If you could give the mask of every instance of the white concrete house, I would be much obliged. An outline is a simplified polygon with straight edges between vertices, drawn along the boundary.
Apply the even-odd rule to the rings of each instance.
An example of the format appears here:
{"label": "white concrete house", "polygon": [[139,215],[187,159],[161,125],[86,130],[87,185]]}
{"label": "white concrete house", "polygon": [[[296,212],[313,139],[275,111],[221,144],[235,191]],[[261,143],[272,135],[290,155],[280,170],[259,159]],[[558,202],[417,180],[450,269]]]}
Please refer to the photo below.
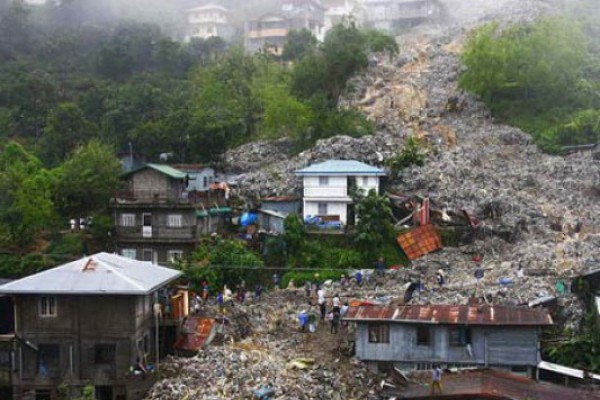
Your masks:
{"label": "white concrete house", "polygon": [[353,190],[359,189],[366,194],[372,189],[379,193],[379,178],[386,175],[385,170],[354,160],[330,160],[295,171],[296,175],[303,177],[303,217],[315,216],[328,217],[334,219],[338,218],[342,225],[353,225],[355,221],[354,205],[351,196]]}

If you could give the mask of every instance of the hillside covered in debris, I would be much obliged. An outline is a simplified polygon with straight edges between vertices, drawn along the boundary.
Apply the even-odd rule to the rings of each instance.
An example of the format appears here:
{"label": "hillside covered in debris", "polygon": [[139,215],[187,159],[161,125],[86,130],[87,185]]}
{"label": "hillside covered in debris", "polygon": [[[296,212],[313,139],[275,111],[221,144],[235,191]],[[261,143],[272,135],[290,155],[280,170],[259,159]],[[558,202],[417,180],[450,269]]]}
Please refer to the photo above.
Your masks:
{"label": "hillside covered in debris", "polygon": [[255,142],[226,153],[226,164],[233,173],[241,173],[240,191],[249,198],[299,193],[300,182],[292,172],[309,164],[329,159],[354,159],[375,165],[382,165],[402,149],[408,138],[416,136],[426,141],[429,149],[424,167],[413,166],[402,171],[398,177],[388,181],[387,192],[401,197],[428,196],[434,208],[448,215],[461,216],[463,209],[483,222],[477,239],[464,247],[448,247],[441,252],[415,261],[412,266],[419,268],[435,261],[449,264],[453,269],[449,282],[466,282],[473,255],[483,254],[490,281],[513,276],[518,264],[532,275],[544,277],[539,284],[519,296],[531,299],[551,293],[557,279],[574,277],[596,262],[598,199],[598,163],[589,155],[554,156],[542,153],[527,134],[516,128],[496,123],[487,108],[473,96],[458,89],[457,82],[461,68],[459,57],[467,33],[474,27],[491,20],[508,22],[529,21],[554,10],[545,1],[479,1],[471,7],[462,7],[460,2],[446,1],[454,19],[448,25],[423,25],[398,38],[401,49],[399,56],[381,63],[353,79],[354,93],[343,101],[344,106],[359,109],[378,125],[376,135],[357,138],[342,135],[320,141],[312,149],[290,157],[285,151],[285,139],[274,142]]}
{"label": "hillside covered in debris", "polygon": [[[590,154],[550,155],[543,153],[528,134],[516,128],[497,123],[483,103],[457,87],[461,66],[459,59],[468,30],[492,20],[503,22],[529,21],[555,10],[544,0],[482,0],[467,2],[443,0],[451,17],[449,23],[418,26],[398,38],[401,50],[397,57],[383,60],[352,80],[353,93],[345,97],[341,106],[359,110],[377,125],[375,135],[356,138],[342,135],[319,141],[313,148],[296,155],[290,154],[287,139],[249,143],[226,153],[224,163],[231,174],[239,174],[241,195],[250,200],[260,197],[300,194],[300,183],[293,171],[313,163],[331,159],[353,159],[380,166],[400,152],[411,136],[427,142],[427,157],[424,166],[411,166],[387,181],[386,191],[396,199],[429,197],[434,211],[434,224],[457,232],[456,244],[413,261],[410,269],[389,272],[364,287],[341,293],[343,299],[379,297],[396,304],[404,301],[406,283],[419,279],[434,287],[436,270],[443,269],[449,283],[442,289],[414,295],[412,304],[465,304],[470,297],[480,297],[492,305],[524,305],[560,294],[558,301],[563,308],[561,326],[577,332],[585,310],[574,296],[561,293],[560,284],[566,284],[598,263],[600,194],[598,162]],[[331,340],[326,332],[316,337],[295,335],[295,317],[304,307],[298,297],[274,294],[263,303],[236,311],[247,313],[254,323],[249,337],[230,336],[221,347],[207,349],[192,359],[170,359],[167,369],[173,370],[149,393],[149,399],[194,398],[247,398],[258,388],[269,385],[280,399],[355,399],[376,398],[377,379],[342,351],[348,338]],[[481,257],[484,271],[483,285],[476,285],[473,274],[476,257]],[[465,215],[472,216],[478,223],[474,234]]]}

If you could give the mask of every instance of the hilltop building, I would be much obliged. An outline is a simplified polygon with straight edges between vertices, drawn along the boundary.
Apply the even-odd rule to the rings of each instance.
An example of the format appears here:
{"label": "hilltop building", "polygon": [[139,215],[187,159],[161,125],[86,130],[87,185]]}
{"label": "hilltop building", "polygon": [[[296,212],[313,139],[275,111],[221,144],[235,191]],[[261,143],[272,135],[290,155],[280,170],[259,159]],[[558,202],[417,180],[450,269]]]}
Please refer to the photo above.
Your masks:
{"label": "hilltop building", "polygon": [[329,160],[295,171],[296,175],[303,178],[303,215],[304,219],[317,216],[329,219],[333,218],[343,225],[354,225],[356,218],[353,201],[351,197],[353,191],[358,190],[366,193],[372,190],[379,193],[379,179],[387,174],[384,170],[355,160]]}
{"label": "hilltop building", "polygon": [[217,4],[210,4],[202,6],[196,7],[187,10],[187,30],[186,41],[194,38],[207,39],[211,37],[220,37],[227,41],[231,39],[235,33],[235,29],[229,22],[229,10]]}
{"label": "hilltop building", "polygon": [[366,12],[365,25],[377,29],[393,32],[401,28],[414,26],[439,15],[440,9],[438,2],[435,0],[363,0]]}

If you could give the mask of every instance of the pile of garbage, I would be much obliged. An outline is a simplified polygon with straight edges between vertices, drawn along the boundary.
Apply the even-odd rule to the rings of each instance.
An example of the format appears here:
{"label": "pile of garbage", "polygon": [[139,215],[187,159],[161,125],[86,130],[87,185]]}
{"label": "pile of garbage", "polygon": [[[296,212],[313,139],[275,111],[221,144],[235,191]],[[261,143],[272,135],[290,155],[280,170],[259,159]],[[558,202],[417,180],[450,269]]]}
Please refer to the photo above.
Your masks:
{"label": "pile of garbage", "polygon": [[[214,399],[351,399],[377,399],[375,375],[368,371],[365,366],[342,349],[341,344],[352,338],[354,333],[346,330],[338,335],[330,335],[327,324],[322,324],[316,333],[299,332],[297,315],[308,308],[307,299],[296,291],[280,290],[267,293],[260,302],[249,301],[229,307],[223,316],[213,304],[202,307],[199,312],[206,315],[215,315],[217,333],[214,341],[191,358],[169,357],[161,364],[161,379],[152,388],[146,397],[147,400]],[[246,335],[240,335],[239,331],[245,331]]]}
{"label": "pile of garbage", "polygon": [[338,371],[328,366],[324,366],[314,358],[298,357],[284,357],[290,350],[284,349],[279,353],[267,348],[262,348],[251,343],[242,342],[236,345],[217,347],[210,347],[200,352],[194,358],[169,358],[162,369],[163,379],[154,386],[146,399],[167,400],[179,400],[183,398],[198,399],[250,399],[254,398],[275,399],[361,399],[378,398],[369,395],[362,387],[373,386],[360,364],[355,366],[356,370],[352,381],[341,380]]}

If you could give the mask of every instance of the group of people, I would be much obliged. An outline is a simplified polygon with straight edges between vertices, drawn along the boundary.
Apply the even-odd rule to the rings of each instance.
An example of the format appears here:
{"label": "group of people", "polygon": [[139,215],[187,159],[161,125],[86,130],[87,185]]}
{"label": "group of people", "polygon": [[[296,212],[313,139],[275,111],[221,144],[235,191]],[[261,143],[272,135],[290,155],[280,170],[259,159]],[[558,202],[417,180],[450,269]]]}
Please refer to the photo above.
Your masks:
{"label": "group of people", "polygon": [[[341,322],[341,318],[345,315],[350,305],[346,301],[342,306],[340,297],[337,293],[331,298],[329,311],[327,303],[326,292],[324,287],[320,286],[317,291],[317,304],[319,312],[319,319],[322,323],[327,319],[330,323],[330,333],[334,334],[338,333]],[[316,332],[317,315],[311,303],[309,311],[302,311],[298,317],[301,331]]]}

